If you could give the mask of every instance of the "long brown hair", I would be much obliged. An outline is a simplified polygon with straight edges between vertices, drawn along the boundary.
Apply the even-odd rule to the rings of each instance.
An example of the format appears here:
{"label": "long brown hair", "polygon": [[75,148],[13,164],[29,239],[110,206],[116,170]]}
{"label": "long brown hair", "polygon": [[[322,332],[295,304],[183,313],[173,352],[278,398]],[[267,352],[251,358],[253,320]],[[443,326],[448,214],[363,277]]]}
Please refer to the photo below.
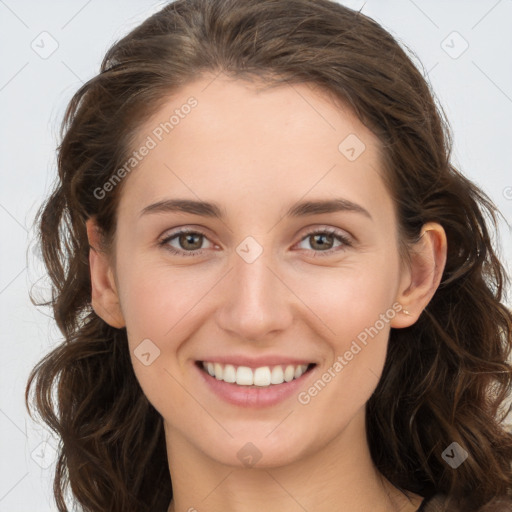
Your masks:
{"label": "long brown hair", "polygon": [[[512,492],[512,436],[502,424],[508,410],[502,410],[512,381],[512,367],[506,362],[512,346],[512,314],[504,305],[507,276],[491,242],[492,230],[498,230],[498,212],[489,198],[450,164],[451,144],[449,125],[429,86],[404,49],[380,25],[364,15],[329,0],[178,0],[161,9],[109,49],[98,73],[75,93],[65,113],[58,152],[58,178],[53,191],[39,210],[36,220],[46,268],[52,281],[52,298],[40,304],[50,305],[65,340],[41,360],[29,375],[25,398],[30,413],[29,393],[35,378],[35,406],[41,417],[61,438],[53,490],[59,511],[67,511],[64,495],[69,482],[75,500],[87,511],[138,512],[165,510],[172,496],[162,419],[143,394],[130,362],[126,331],[109,326],[92,310],[86,219],[95,218],[102,231],[107,250],[116,228],[116,212],[123,181],[103,198],[96,193],[128,159],[139,128],[174,91],[207,72],[275,84],[313,83],[348,107],[380,138],[386,182],[396,203],[403,247],[417,240],[422,224],[432,220],[444,226],[448,241],[447,264],[438,290],[414,326],[390,331],[388,354],[381,380],[367,404],[367,429],[371,455],[378,470],[398,488],[428,496],[438,491],[447,494],[466,511]],[[454,471],[443,459],[442,452],[455,441],[469,453],[467,460]]]}

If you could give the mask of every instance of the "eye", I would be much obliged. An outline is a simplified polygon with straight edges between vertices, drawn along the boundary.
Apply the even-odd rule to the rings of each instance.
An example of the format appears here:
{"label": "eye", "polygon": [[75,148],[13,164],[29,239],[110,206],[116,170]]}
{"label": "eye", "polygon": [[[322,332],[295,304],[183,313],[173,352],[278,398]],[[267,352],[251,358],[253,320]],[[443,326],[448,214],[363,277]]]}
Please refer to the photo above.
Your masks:
{"label": "eye", "polygon": [[[342,232],[333,228],[323,228],[310,231],[305,235],[299,243],[311,240],[313,249],[306,249],[314,252],[314,256],[328,256],[352,246],[350,239]],[[186,230],[181,230],[168,235],[159,242],[159,246],[163,247],[173,254],[181,256],[198,256],[204,253],[203,242],[208,236],[200,231]],[[334,246],[336,239],[339,243],[339,246]],[[177,244],[172,246],[171,242]]]}
{"label": "eye", "polygon": [[[350,239],[345,234],[338,230],[333,228],[324,228],[311,231],[299,242],[309,241],[311,248],[313,246],[314,256],[329,256],[336,252],[352,246]],[[335,248],[334,244],[337,239],[341,243]]]}
{"label": "eye", "polygon": [[[203,250],[201,247],[203,239],[206,239],[206,235],[202,232],[189,230],[181,230],[162,239],[158,244],[176,255],[191,256],[196,256],[202,254]],[[177,248],[171,245],[171,240],[178,244]]]}

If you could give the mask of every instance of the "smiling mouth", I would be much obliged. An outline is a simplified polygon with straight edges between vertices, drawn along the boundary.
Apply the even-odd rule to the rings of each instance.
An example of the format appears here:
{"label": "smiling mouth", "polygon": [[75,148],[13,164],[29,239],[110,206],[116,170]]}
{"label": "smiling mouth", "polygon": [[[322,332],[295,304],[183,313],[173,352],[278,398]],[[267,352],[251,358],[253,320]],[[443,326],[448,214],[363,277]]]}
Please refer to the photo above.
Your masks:
{"label": "smiling mouth", "polygon": [[241,386],[257,388],[266,387],[271,387],[296,380],[313,369],[316,365],[316,363],[305,364],[301,365],[282,365],[264,366],[252,369],[246,366],[237,366],[229,364],[224,364],[205,361],[197,361],[196,364],[201,370],[218,380]]}

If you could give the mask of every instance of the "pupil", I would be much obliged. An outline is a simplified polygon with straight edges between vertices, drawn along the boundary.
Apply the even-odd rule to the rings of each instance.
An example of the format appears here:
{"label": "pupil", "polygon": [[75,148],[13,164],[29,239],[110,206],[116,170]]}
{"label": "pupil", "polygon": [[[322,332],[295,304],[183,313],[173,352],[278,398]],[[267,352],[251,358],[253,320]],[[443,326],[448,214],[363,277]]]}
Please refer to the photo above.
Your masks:
{"label": "pupil", "polygon": [[[318,243],[316,239],[319,238],[326,238],[324,237],[329,236],[331,235],[320,234],[316,234],[318,235],[313,235],[315,239],[315,243]],[[321,249],[325,249],[328,244],[320,242],[319,245]]]}
{"label": "pupil", "polygon": [[[185,247],[187,247],[187,245],[189,242],[194,246],[194,244],[193,239],[197,237],[197,238],[201,235],[193,234],[186,234],[182,236],[182,241],[185,240]],[[188,247],[189,248],[195,249],[199,247]],[[197,243],[195,245],[199,244],[200,247],[200,242],[195,242]]]}

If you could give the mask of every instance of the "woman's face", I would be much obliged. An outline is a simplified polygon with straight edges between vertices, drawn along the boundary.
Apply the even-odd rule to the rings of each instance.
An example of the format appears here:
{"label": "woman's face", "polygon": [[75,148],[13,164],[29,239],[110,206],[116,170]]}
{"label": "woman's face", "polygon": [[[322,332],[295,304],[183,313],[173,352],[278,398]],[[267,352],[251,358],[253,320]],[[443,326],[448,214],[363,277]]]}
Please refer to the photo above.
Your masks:
{"label": "woman's face", "polygon": [[[343,442],[347,451],[364,437],[364,407],[377,385],[384,365],[390,326],[404,326],[397,302],[410,277],[399,258],[396,220],[393,203],[382,181],[376,137],[347,110],[342,110],[309,85],[282,86],[258,92],[252,82],[228,80],[222,75],[203,77],[183,88],[140,130],[136,165],[124,178],[115,243],[115,281],[123,320],[126,325],[133,367],[144,393],[164,419],[167,437],[224,464],[278,465],[294,462],[338,440],[352,421],[352,440]],[[315,365],[294,381],[268,385],[269,378],[278,382],[287,376],[286,366]],[[217,363],[227,380],[239,379],[240,384],[221,381],[200,368],[202,362]],[[187,200],[189,207],[178,210],[165,201]],[[257,377],[258,386],[242,385],[243,379]],[[181,229],[194,233],[180,236]]]}

